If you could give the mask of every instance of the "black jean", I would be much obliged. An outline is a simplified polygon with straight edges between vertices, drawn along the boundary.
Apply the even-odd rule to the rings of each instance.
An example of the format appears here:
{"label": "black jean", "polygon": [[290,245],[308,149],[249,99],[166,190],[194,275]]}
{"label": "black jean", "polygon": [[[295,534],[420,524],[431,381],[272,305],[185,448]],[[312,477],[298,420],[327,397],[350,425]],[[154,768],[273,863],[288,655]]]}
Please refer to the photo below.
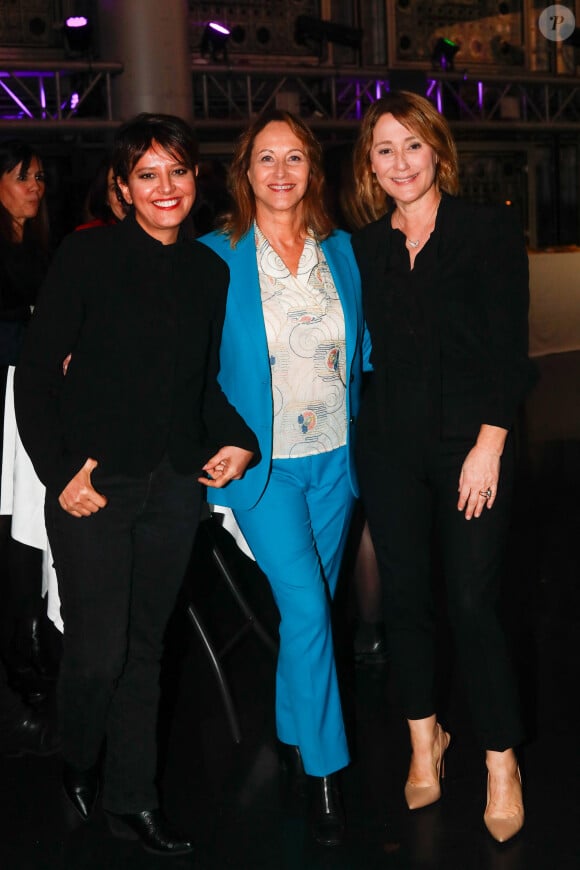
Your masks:
{"label": "black jean", "polygon": [[48,492],[46,502],[47,527],[57,572],[64,624],[63,652],[58,689],[59,712],[63,756],[67,762],[84,771],[97,762],[104,738],[107,744],[102,801],[106,809],[121,813],[154,808],[159,804],[155,788],[156,758],[156,729],[159,698],[159,675],[164,633],[187,566],[199,518],[202,491],[194,476],[178,475],[165,459],[156,470],[142,477],[101,476],[93,483],[108,499],[108,506],[87,518],[74,518],[59,507],[57,494]]}
{"label": "black jean", "polygon": [[407,445],[399,451],[387,444],[381,451],[361,440],[356,452],[362,495],[383,584],[385,618],[389,631],[389,645],[407,719],[422,719],[435,713],[434,686],[434,620],[431,578],[431,536],[434,529],[441,545],[449,615],[476,734],[483,749],[502,751],[523,741],[518,695],[505,637],[496,612],[506,537],[509,524],[513,473],[513,459],[510,438],[503,455],[496,501],[492,509],[468,521],[457,509],[460,468],[473,443],[459,441],[436,442],[415,451]]}

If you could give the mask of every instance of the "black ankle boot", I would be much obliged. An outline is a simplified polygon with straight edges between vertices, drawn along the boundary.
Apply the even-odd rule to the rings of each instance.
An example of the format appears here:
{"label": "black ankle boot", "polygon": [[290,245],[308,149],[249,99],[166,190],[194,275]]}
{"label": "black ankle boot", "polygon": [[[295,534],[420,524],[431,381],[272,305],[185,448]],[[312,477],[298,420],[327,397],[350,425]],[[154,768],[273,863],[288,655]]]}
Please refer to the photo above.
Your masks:
{"label": "black ankle boot", "polygon": [[315,841],[321,845],[330,846],[339,845],[343,842],[345,827],[345,820],[338,773],[334,773],[323,777],[308,776],[310,791],[310,822],[312,835]]}
{"label": "black ankle boot", "polygon": [[62,775],[62,784],[66,796],[80,818],[85,821],[89,818],[94,808],[99,792],[99,770],[97,764],[85,770],[80,770],[64,761]]}
{"label": "black ankle boot", "polygon": [[154,854],[167,856],[187,854],[193,852],[193,845],[189,840],[177,834],[159,809],[152,809],[139,812],[118,814],[107,811],[107,817],[111,833],[116,837],[133,840],[140,840],[145,850]]}
{"label": "black ankle boot", "polygon": [[289,813],[302,815],[305,807],[307,795],[307,779],[300,750],[298,746],[286,744],[279,741],[277,745],[281,776],[282,796],[285,810]]}

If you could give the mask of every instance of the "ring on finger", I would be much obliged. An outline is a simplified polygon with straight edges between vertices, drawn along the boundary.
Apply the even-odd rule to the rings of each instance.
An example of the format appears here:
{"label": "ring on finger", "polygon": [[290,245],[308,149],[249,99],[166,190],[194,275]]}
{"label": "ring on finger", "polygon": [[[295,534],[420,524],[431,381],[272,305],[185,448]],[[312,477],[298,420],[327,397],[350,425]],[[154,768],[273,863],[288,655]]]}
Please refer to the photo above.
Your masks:
{"label": "ring on finger", "polygon": [[492,494],[492,489],[488,487],[485,491],[481,491],[480,490],[479,495],[486,499],[487,499],[491,498]]}

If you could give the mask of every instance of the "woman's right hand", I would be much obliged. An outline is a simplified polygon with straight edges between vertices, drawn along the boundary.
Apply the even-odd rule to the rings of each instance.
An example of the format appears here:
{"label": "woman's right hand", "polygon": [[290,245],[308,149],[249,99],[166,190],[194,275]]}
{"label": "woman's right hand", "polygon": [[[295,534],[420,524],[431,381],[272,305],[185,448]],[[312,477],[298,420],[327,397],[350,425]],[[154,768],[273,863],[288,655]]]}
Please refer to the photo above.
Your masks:
{"label": "woman's right hand", "polygon": [[62,491],[58,499],[61,507],[72,516],[79,518],[89,516],[107,505],[107,498],[96,491],[91,482],[91,473],[97,467],[98,463],[95,459],[88,458],[83,466]]}

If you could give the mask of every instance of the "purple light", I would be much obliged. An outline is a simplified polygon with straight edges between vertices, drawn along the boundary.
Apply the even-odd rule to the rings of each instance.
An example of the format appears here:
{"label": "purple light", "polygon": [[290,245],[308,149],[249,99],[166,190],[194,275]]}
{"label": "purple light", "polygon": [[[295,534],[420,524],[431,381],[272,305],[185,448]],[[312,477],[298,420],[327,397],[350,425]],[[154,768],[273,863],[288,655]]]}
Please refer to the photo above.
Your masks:
{"label": "purple light", "polygon": [[483,109],[484,87],[483,82],[479,80],[477,84],[478,102],[478,106],[481,112]]}
{"label": "purple light", "polygon": [[80,98],[78,93],[77,92],[73,92],[70,98],[70,107],[71,111],[74,111],[77,107],[80,101]]}
{"label": "purple light", "polygon": [[66,26],[70,28],[80,28],[88,26],[88,19],[83,16],[72,16],[66,19]]}
{"label": "purple light", "polygon": [[29,118],[33,117],[32,113],[29,110],[21,100],[17,96],[4,82],[0,80],[0,85],[5,91],[12,99],[22,110]]}
{"label": "purple light", "polygon": [[46,118],[46,113],[47,103],[46,94],[43,77],[40,77],[39,82],[39,89],[40,101],[43,111],[42,115]]}
{"label": "purple light", "polygon": [[430,99],[432,95],[434,89],[436,88],[437,84],[437,80],[435,79],[429,79],[428,82],[426,97]]}
{"label": "purple light", "polygon": [[216,22],[209,22],[209,28],[215,31],[224,36],[230,36],[231,31],[223,25]]}

